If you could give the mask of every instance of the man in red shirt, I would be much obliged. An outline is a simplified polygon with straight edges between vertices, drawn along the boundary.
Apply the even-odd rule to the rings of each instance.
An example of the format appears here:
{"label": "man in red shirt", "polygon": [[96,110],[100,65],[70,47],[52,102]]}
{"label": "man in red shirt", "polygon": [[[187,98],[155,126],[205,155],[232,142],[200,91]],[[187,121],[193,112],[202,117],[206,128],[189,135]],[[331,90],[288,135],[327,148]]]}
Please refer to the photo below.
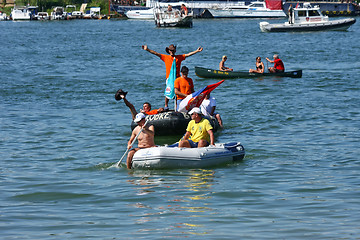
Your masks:
{"label": "man in red shirt", "polygon": [[280,72],[284,72],[285,70],[285,69],[284,65],[282,61],[276,53],[273,57],[274,59],[275,60],[271,60],[268,58],[265,59],[271,63],[274,63],[274,67],[272,67],[268,68],[269,72],[273,73]]}
{"label": "man in red shirt", "polygon": [[[180,72],[181,62],[186,59],[186,58],[195,54],[202,51],[203,49],[204,48],[200,47],[196,50],[192,52],[185,54],[179,55],[175,55],[176,51],[176,46],[172,44],[164,50],[170,55],[162,54],[161,54],[153,50],[149,49],[147,45],[143,45],[142,48],[143,49],[157,56],[163,61],[164,61],[166,69],[166,79],[168,78],[171,70],[172,64],[174,58],[175,56],[176,64],[176,77],[180,77]],[[168,98],[165,98],[165,109],[167,109],[169,100]]]}

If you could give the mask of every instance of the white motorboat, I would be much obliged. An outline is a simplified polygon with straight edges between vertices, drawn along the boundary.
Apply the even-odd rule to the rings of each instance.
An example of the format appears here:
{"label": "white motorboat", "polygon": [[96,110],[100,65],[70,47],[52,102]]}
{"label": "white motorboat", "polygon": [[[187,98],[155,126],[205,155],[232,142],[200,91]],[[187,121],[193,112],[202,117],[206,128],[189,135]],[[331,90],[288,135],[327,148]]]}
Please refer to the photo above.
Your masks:
{"label": "white motorboat", "polygon": [[147,8],[149,9],[144,9],[130,10],[126,12],[125,13],[126,17],[130,19],[144,19],[142,20],[150,19],[148,20],[154,19],[154,9],[152,8]]}
{"label": "white motorboat", "polygon": [[155,7],[154,10],[154,17],[155,23],[157,27],[192,27],[193,25],[192,20],[193,22],[193,14],[194,13],[190,12],[186,15],[181,14],[180,10],[176,9],[172,9],[172,11],[168,11],[163,8],[159,7]]}
{"label": "white motorboat", "polygon": [[7,13],[4,13],[0,12],[0,21],[4,21],[8,20],[8,18],[6,14]]}
{"label": "white motorboat", "polygon": [[56,6],[58,7],[54,7],[52,12],[51,13],[50,19],[53,20],[62,20],[66,19],[67,14],[66,13],[64,10],[64,8],[60,6]]}
{"label": "white motorboat", "polygon": [[31,18],[31,13],[27,7],[17,7],[13,8],[10,15],[12,20],[15,21],[26,20],[30,20]]}
{"label": "white motorboat", "polygon": [[40,20],[49,20],[50,18],[47,12],[39,12],[37,16],[37,19]]}
{"label": "white motorboat", "polygon": [[[282,5],[281,1],[268,1],[262,2],[258,2],[254,2],[246,6],[236,5],[218,8],[217,7],[209,8],[208,10],[214,18],[283,18],[287,16],[282,9]],[[273,4],[276,3],[276,5]]]}
{"label": "white motorboat", "polygon": [[288,32],[311,31],[338,30],[346,30],[357,21],[353,18],[329,20],[328,16],[324,16],[321,12],[318,6],[311,7],[310,3],[304,3],[302,7],[298,7],[294,8],[290,18],[288,22],[276,24],[271,24],[267,22],[260,22],[260,28],[262,32]]}
{"label": "white motorboat", "polygon": [[71,14],[72,18],[77,19],[82,19],[83,17],[83,12],[79,11],[73,11]]}
{"label": "white motorboat", "polygon": [[101,13],[101,8],[99,7],[91,7],[90,9],[86,11],[86,12],[83,16],[84,19],[100,19],[102,18]]}
{"label": "white motorboat", "polygon": [[219,143],[214,146],[199,148],[183,148],[164,146],[142,149],[139,150],[133,155],[132,168],[137,169],[166,169],[189,168],[205,168],[214,167],[220,165],[227,164],[242,160],[245,155],[245,150],[240,142],[234,142],[230,143]]}

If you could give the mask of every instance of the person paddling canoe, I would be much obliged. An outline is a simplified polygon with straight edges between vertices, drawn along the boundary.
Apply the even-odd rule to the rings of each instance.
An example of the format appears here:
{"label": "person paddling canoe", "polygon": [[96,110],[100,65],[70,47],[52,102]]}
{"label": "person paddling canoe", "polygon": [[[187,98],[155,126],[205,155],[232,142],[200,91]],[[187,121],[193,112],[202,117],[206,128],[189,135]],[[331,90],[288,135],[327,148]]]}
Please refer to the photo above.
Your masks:
{"label": "person paddling canoe", "polygon": [[273,59],[275,60],[271,60],[268,58],[266,58],[267,61],[271,63],[274,63],[274,67],[270,67],[268,68],[269,72],[273,73],[280,72],[284,72],[285,70],[284,64],[283,63],[281,59],[280,59],[278,54],[274,54],[276,55],[273,55]]}

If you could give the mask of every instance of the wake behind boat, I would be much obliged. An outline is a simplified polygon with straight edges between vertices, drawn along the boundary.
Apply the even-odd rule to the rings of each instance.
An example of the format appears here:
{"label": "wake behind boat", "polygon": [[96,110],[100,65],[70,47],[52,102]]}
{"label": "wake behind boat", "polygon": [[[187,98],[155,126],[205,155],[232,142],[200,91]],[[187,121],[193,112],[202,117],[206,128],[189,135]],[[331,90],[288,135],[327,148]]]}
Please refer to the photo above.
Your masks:
{"label": "wake behind boat", "polygon": [[288,32],[311,31],[339,30],[346,30],[357,21],[353,18],[342,19],[334,20],[329,20],[327,16],[323,16],[318,6],[311,7],[310,3],[304,3],[302,7],[293,9],[293,13],[288,22],[277,24],[271,24],[267,22],[260,22],[260,28],[262,32]]}
{"label": "wake behind boat", "polygon": [[242,78],[250,78],[254,77],[271,76],[283,77],[300,78],[302,77],[302,70],[298,70],[282,72],[270,73],[271,72],[257,73],[250,73],[247,71],[224,71],[206,68],[200,67],[195,67],[195,73],[198,77],[205,78],[221,79]]}
{"label": "wake behind boat", "polygon": [[199,148],[182,148],[166,146],[155,147],[138,150],[134,155],[132,161],[132,168],[137,169],[166,169],[189,168],[207,168],[225,164],[227,164],[242,160],[245,155],[245,150],[239,141],[225,144],[221,143],[215,144],[215,146],[211,146]]}
{"label": "wake behind boat", "polygon": [[209,8],[208,10],[214,18],[282,18],[287,17],[282,8],[282,4],[281,0],[275,1],[266,0],[265,2],[254,2],[247,6],[236,5],[232,5],[225,7],[220,8],[216,7]]}

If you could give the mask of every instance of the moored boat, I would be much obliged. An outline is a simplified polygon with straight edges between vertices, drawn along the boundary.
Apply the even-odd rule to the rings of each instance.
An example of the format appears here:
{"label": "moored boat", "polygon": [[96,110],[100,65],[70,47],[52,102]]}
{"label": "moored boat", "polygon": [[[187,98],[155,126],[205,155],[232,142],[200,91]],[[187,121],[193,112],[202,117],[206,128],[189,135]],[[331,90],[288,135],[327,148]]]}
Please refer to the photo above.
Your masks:
{"label": "moored boat", "polygon": [[145,20],[149,19],[154,19],[154,10],[153,8],[150,8],[146,9],[142,9],[130,10],[125,12],[126,17],[130,19],[141,19]]}
{"label": "moored boat", "polygon": [[85,11],[87,12],[84,14],[83,15],[83,19],[101,19],[105,17],[101,15],[101,7],[90,7],[90,9]]}
{"label": "moored boat", "polygon": [[193,14],[194,13],[190,12],[186,15],[181,14],[181,12],[177,9],[172,9],[172,11],[165,10],[164,8],[160,7],[155,7],[154,10],[154,15],[155,25],[158,27],[181,27],[188,28],[193,26]]}
{"label": "moored boat", "polygon": [[[187,126],[191,119],[190,115],[186,113],[171,111],[160,113],[153,115],[146,115],[146,119],[148,123],[154,125],[155,131],[155,136],[169,136],[176,135],[180,136],[185,134]],[[206,117],[210,122],[213,128],[213,131],[216,132],[220,128],[219,124],[215,118],[210,118],[212,119]],[[134,129],[137,125],[133,120],[131,124],[131,129]]]}
{"label": "moored boat", "polygon": [[303,3],[303,6],[294,8],[288,22],[276,24],[271,24],[267,22],[260,22],[259,24],[262,32],[288,32],[311,31],[339,30],[347,30],[350,26],[356,22],[356,19],[352,18],[329,20],[328,16],[324,16],[321,12],[319,6],[311,6],[310,3]]}
{"label": "moored boat", "polygon": [[287,17],[283,10],[281,0],[277,1],[271,1],[267,0],[264,2],[254,2],[249,5],[245,6],[238,5],[223,7],[217,8],[219,7],[213,7],[208,9],[214,18],[282,18]]}
{"label": "moored boat", "polygon": [[4,13],[0,12],[0,21],[4,21],[8,20],[8,18],[6,14],[7,13]]}
{"label": "moored boat", "polygon": [[31,20],[31,11],[26,7],[14,7],[11,12],[10,18],[14,21],[22,21]]}
{"label": "moored boat", "polygon": [[50,18],[47,12],[39,12],[37,16],[37,19],[40,20],[49,20]]}
{"label": "moored boat", "polygon": [[50,18],[52,20],[62,20],[66,19],[66,15],[67,15],[65,11],[64,12],[64,8],[60,6],[55,6],[57,7],[54,7],[51,13]]}
{"label": "moored boat", "polygon": [[250,73],[247,71],[224,71],[206,68],[200,67],[195,67],[195,73],[198,77],[205,78],[221,79],[240,78],[251,78],[255,77],[272,76],[282,77],[301,78],[302,76],[302,70],[298,70],[282,72],[270,73],[271,72],[257,73]]}
{"label": "moored boat", "polygon": [[241,161],[245,155],[245,150],[243,146],[240,142],[234,142],[230,143],[219,143],[214,146],[210,146],[201,148],[182,148],[166,146],[153,147],[139,150],[134,154],[132,162],[132,168],[137,169],[166,169],[189,168],[207,168],[225,164],[233,163],[237,161]]}

